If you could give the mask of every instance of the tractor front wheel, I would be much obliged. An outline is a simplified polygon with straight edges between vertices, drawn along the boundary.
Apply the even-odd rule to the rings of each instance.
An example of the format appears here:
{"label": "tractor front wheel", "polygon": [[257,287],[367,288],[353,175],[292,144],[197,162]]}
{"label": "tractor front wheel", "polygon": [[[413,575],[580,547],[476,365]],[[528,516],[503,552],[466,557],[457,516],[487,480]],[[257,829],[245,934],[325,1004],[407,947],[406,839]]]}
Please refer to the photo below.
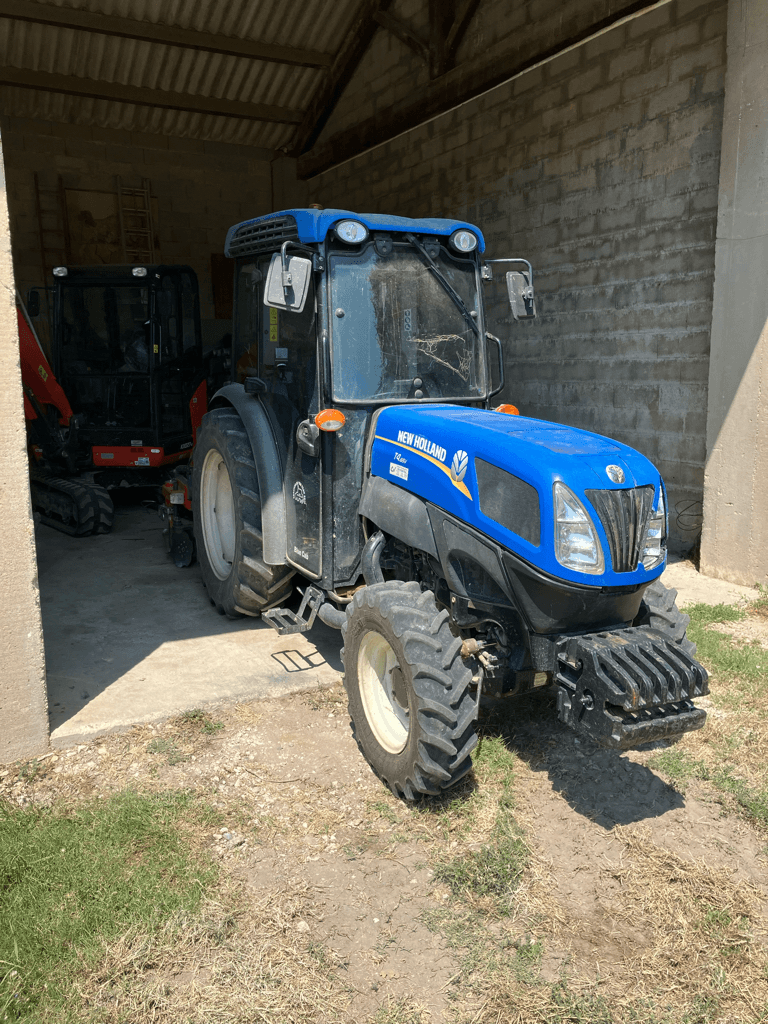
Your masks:
{"label": "tractor front wheel", "polygon": [[637,618],[632,623],[636,626],[649,626],[665,633],[689,655],[694,656],[696,652],[696,645],[687,636],[687,627],[691,618],[679,610],[676,601],[677,591],[664,585],[659,578],[646,588]]}
{"label": "tractor front wheel", "polygon": [[206,415],[197,436],[192,483],[194,530],[198,561],[210,600],[220,613],[235,618],[245,615],[257,617],[266,609],[284,602],[291,593],[293,571],[284,566],[268,566],[263,559],[259,483],[250,443],[242,420],[233,408],[216,408]]}
{"label": "tractor front wheel", "polygon": [[342,630],[344,641],[342,656],[353,732],[359,748],[377,775],[398,795],[412,801],[420,794],[437,794],[459,781],[471,768],[471,752],[477,741],[475,726],[477,704],[469,689],[473,674],[460,656],[462,640],[451,632],[447,611],[437,609],[434,596],[414,582],[391,581],[366,587],[356,593],[347,610],[347,618]]}

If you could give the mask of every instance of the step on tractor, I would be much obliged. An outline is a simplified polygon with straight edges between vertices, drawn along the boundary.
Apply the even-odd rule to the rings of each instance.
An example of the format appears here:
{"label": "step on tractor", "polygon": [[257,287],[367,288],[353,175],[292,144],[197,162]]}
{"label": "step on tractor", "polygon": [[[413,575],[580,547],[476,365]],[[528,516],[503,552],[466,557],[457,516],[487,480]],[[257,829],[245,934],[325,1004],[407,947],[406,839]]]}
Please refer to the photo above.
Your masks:
{"label": "step on tractor", "polygon": [[[659,578],[666,564],[667,510],[664,484],[650,460],[622,443],[586,431],[519,415],[511,405],[490,406],[505,384],[502,345],[487,329],[482,290],[495,272],[505,280],[513,319],[522,322],[535,316],[532,269],[524,259],[484,260],[484,238],[476,226],[448,219],[412,219],[310,208],[284,211],[232,226],[225,247],[235,266],[233,380],[217,393],[197,435],[191,492],[198,557],[209,598],[221,614],[260,616],[281,633],[306,632],[317,619],[342,630],[344,677],[354,735],[364,757],[392,791],[410,800],[450,788],[470,770],[481,696],[517,695],[545,685],[555,689],[558,717],[578,734],[600,745],[624,750],[699,729],[707,716],[692,700],[708,692],[707,676],[686,636],[687,619]],[[288,607],[295,586],[302,596]]]}
{"label": "step on tractor", "polygon": [[[49,295],[50,354],[46,354],[34,326],[40,315],[40,292],[30,291],[27,306],[17,297],[24,404],[31,454],[31,485],[33,506],[43,523],[75,536],[109,532],[115,511],[108,490],[120,486],[160,484],[169,466],[188,462],[197,429],[206,410],[212,356],[203,354],[196,275],[189,266],[144,266],[56,267]],[[191,557],[191,535],[184,535],[175,542]]]}

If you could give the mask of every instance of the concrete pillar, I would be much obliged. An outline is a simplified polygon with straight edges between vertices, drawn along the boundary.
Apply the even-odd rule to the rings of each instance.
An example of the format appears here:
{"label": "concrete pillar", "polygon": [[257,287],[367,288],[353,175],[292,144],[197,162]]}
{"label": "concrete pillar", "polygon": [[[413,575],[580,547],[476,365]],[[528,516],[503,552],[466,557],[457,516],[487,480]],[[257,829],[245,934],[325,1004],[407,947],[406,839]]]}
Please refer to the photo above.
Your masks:
{"label": "concrete pillar", "polygon": [[37,578],[36,551],[30,497],[14,294],[14,282],[4,165],[0,140],[0,611],[3,620],[0,630],[0,764],[41,753],[48,747],[48,724],[44,650]]}
{"label": "concrete pillar", "polygon": [[768,0],[729,0],[726,80],[716,248],[707,421],[707,467],[705,472],[701,568],[705,573],[745,584],[768,583]]}

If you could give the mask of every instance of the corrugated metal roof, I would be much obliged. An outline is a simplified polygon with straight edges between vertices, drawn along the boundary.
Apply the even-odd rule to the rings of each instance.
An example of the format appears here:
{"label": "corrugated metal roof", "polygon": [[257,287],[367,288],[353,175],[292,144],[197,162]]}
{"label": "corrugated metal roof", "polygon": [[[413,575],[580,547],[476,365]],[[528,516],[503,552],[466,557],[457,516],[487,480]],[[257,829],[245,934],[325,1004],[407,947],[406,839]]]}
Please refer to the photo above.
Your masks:
{"label": "corrugated metal roof", "polygon": [[[303,113],[327,76],[327,69],[296,66],[39,23],[0,17],[0,62],[8,68],[68,76],[94,84],[101,82],[201,97],[275,106]],[[269,45],[315,50],[333,56],[338,51],[361,5],[361,0],[230,0],[168,0],[161,5],[155,0],[83,0],[79,4],[50,0],[43,6],[82,11],[193,30],[207,35],[219,34]],[[278,149],[290,147],[297,126],[91,98],[74,96],[5,84],[0,87],[0,110],[18,116],[191,137]]]}

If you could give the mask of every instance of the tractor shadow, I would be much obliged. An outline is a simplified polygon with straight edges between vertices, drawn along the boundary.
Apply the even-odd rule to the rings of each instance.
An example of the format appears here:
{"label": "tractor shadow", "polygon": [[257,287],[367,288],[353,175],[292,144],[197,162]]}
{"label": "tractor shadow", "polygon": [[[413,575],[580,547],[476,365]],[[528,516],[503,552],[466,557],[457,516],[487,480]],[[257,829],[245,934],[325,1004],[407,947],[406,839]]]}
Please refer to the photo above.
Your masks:
{"label": "tractor shadow", "polygon": [[514,698],[484,702],[479,719],[480,736],[502,736],[505,746],[537,773],[546,773],[553,789],[579,814],[608,830],[616,826],[651,820],[686,804],[683,796],[647,767],[631,759],[633,752],[605,749],[577,736],[558,720],[554,693],[550,690],[542,690]]}

